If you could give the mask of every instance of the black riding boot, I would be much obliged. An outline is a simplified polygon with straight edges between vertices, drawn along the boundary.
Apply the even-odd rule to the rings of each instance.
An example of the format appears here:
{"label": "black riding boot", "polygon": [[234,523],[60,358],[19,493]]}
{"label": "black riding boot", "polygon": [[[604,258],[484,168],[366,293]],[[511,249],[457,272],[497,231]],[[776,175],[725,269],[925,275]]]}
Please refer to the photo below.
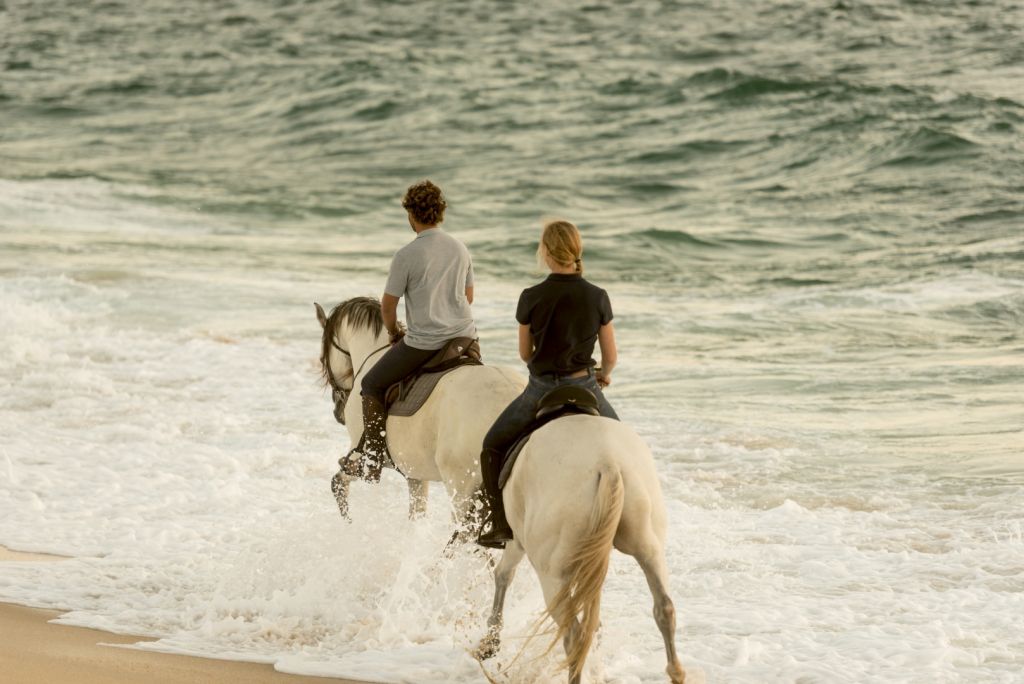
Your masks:
{"label": "black riding boot", "polygon": [[382,469],[388,458],[385,430],[386,420],[385,408],[377,398],[362,395],[363,422],[364,428],[359,443],[340,462],[343,472],[348,476],[362,479],[371,483],[379,482]]}
{"label": "black riding boot", "polygon": [[497,487],[502,465],[503,455],[500,451],[492,449],[484,449],[481,454],[481,468],[483,480],[484,499],[488,510],[477,541],[479,545],[491,548],[504,548],[506,543],[514,538],[506,518],[501,490]]}

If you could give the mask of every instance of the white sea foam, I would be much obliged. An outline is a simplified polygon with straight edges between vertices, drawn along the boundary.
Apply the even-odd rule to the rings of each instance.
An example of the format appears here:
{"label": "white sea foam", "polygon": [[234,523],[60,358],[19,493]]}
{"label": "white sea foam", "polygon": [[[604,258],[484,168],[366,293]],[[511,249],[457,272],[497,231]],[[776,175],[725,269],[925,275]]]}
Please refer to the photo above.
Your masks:
{"label": "white sea foam", "polygon": [[[427,519],[407,521],[405,487],[393,473],[378,487],[353,486],[354,523],[342,523],[327,486],[347,442],[314,375],[319,333],[309,302],[376,292],[381,280],[376,256],[338,286],[299,271],[260,272],[226,261],[216,274],[193,256],[171,253],[158,278],[146,265],[120,281],[84,278],[78,257],[63,257],[64,274],[30,269],[0,278],[0,435],[0,544],[77,556],[61,563],[0,563],[0,599],[67,610],[62,622],[159,638],[141,648],[274,663],[282,671],[399,682],[480,682],[484,677],[468,653],[483,634],[492,588],[483,553],[466,548],[447,560],[440,553],[451,531],[445,495],[435,484]],[[873,436],[791,417],[822,397],[760,387],[752,366],[699,346],[702,333],[686,326],[688,318],[721,314],[689,304],[656,307],[661,327],[632,329],[629,320],[645,320],[656,297],[628,292],[616,300],[623,365],[608,396],[653,446],[662,476],[670,522],[667,556],[680,619],[679,651],[695,682],[1016,682],[1024,663],[1018,617],[1024,613],[1023,487],[1018,479],[954,479],[885,451]],[[588,679],[618,684],[663,681],[664,656],[643,577],[631,559],[615,554],[606,584],[601,641],[588,663]],[[519,661],[514,658],[543,604],[534,576],[525,562],[508,597],[503,652],[488,670],[508,682],[561,681],[553,658],[536,660],[544,640],[533,642]],[[475,307],[490,361],[511,364],[516,356],[508,316],[520,284],[491,282]],[[949,305],[947,289],[985,298],[1016,286],[1008,280],[974,276],[906,293],[913,301]],[[254,237],[243,245],[257,255],[264,246]],[[899,307],[905,292],[888,292]],[[850,372],[872,373],[868,362]]]}
{"label": "white sea foam", "polygon": [[173,233],[179,235],[184,232],[207,234],[213,231],[214,223],[197,211],[174,210],[164,206],[153,206],[137,200],[154,195],[152,191],[142,186],[116,186],[95,179],[53,180],[29,182],[0,179],[0,212],[5,228],[23,229],[37,229],[41,226],[56,226],[62,229],[96,235],[108,234],[112,232],[152,236],[161,233]]}

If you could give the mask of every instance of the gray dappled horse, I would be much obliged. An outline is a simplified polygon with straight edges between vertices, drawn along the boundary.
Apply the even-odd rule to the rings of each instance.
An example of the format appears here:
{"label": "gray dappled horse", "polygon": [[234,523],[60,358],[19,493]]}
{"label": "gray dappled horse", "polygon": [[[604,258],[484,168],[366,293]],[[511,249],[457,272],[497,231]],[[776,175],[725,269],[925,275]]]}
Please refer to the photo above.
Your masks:
{"label": "gray dappled horse", "polygon": [[[421,408],[411,417],[388,417],[386,429],[390,454],[397,469],[407,478],[410,494],[410,516],[425,512],[428,481],[441,481],[450,495],[457,523],[465,523],[469,518],[481,480],[479,460],[484,435],[500,413],[524,389],[525,377],[511,369],[484,365],[468,365],[454,369],[444,376]],[[323,329],[320,361],[324,378],[332,388],[336,419],[345,424],[352,444],[358,443],[363,427],[360,401],[346,401],[350,392],[358,394],[362,377],[383,355],[389,346],[378,300],[367,297],[358,297],[341,302],[329,315],[316,303],[317,317]],[[342,515],[348,517],[348,488],[351,479],[339,471],[331,483]],[[461,541],[476,530],[463,527]]]}

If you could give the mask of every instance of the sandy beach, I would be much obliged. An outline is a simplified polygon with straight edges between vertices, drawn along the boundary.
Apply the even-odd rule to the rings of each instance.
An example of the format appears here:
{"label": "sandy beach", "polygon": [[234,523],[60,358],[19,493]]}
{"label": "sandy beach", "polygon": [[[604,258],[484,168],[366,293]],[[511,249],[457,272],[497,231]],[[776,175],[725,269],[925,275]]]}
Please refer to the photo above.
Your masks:
{"label": "sandy beach", "polygon": [[[61,613],[56,611],[36,609],[0,602],[0,670],[7,684],[123,684],[127,683],[166,684],[321,684],[332,682],[339,684],[366,684],[348,680],[290,675],[277,672],[269,665],[164,654],[110,646],[101,644],[130,644],[148,640],[144,637],[114,634],[96,630],[49,623]],[[0,546],[0,561],[59,561],[62,557],[12,551]]]}

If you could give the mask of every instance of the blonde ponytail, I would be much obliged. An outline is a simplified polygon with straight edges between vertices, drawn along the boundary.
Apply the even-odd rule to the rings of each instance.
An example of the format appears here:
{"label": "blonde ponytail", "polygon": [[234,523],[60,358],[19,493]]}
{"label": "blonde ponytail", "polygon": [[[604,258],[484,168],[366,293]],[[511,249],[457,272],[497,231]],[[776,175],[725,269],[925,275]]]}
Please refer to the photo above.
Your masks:
{"label": "blonde ponytail", "polygon": [[544,256],[550,257],[553,262],[563,267],[569,267],[574,266],[576,272],[582,275],[583,271],[582,252],[582,242],[579,230],[573,223],[565,220],[554,220],[545,224],[537,254],[539,263],[544,266]]}

